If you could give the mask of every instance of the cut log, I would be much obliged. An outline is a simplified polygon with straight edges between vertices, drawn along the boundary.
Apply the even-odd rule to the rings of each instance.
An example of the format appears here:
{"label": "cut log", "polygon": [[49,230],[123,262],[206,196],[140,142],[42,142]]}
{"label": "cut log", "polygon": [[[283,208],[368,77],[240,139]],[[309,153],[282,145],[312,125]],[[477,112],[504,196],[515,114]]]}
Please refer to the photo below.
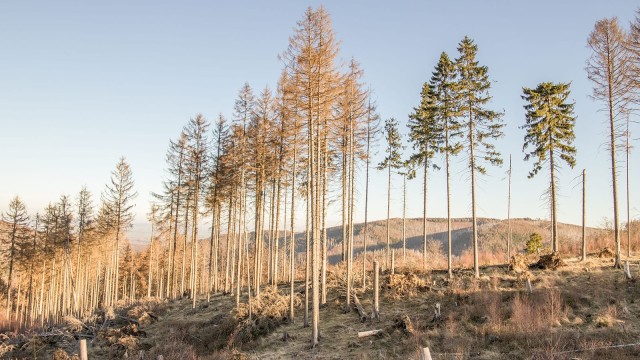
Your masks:
{"label": "cut log", "polygon": [[353,293],[352,291],[352,296],[355,307],[359,315],[360,319],[361,323],[362,322],[366,321],[368,317],[357,296],[354,291]]}
{"label": "cut log", "polygon": [[80,359],[83,360],[88,360],[87,349],[87,343],[86,339],[81,339],[80,342]]}
{"label": "cut log", "polygon": [[358,332],[358,338],[360,338],[378,335],[383,333],[384,331],[381,329],[375,329],[377,330],[372,330],[360,332]]}
{"label": "cut log", "polygon": [[432,360],[432,359],[429,348],[427,347],[426,347],[422,349],[421,359],[424,360]]}

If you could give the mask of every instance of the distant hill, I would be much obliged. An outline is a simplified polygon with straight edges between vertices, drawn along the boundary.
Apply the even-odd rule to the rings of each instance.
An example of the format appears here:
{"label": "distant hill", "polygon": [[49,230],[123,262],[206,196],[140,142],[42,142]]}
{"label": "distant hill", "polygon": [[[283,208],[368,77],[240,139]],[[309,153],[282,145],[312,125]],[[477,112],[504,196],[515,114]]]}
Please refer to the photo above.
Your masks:
{"label": "distant hill", "polygon": [[[506,246],[508,230],[508,221],[504,220],[488,218],[478,218],[478,225],[479,245],[482,251],[502,252],[506,254]],[[546,220],[538,220],[523,218],[511,219],[513,252],[522,251],[531,233],[539,233],[543,238],[543,246],[549,246],[550,240],[550,222]],[[452,252],[454,256],[461,256],[465,250],[471,249],[471,218],[457,218],[452,220]],[[367,247],[368,251],[384,250],[386,243],[386,219],[369,222],[369,233]],[[427,225],[428,242],[439,243],[444,252],[447,248],[447,223],[445,218],[429,218]],[[422,218],[407,218],[406,225],[407,249],[419,251],[423,249]],[[328,255],[329,262],[334,264],[340,261],[342,248],[342,226],[327,227]],[[559,223],[558,227],[560,247],[577,248],[581,242],[581,226]],[[392,248],[402,249],[402,218],[392,218],[390,222],[390,240]],[[363,251],[364,223],[354,224],[354,257]],[[305,244],[305,232],[298,232],[296,236],[296,252],[303,252]],[[587,228],[587,234],[589,238],[605,236],[606,231],[598,228]]]}

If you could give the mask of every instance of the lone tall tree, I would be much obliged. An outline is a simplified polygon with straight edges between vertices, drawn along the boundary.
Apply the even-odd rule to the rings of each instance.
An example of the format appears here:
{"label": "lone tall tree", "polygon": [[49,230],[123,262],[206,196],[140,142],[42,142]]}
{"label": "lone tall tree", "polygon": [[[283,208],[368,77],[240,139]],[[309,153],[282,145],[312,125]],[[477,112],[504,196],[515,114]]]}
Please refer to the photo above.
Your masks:
{"label": "lone tall tree", "polygon": [[[561,160],[567,163],[572,169],[576,163],[575,156],[576,150],[572,143],[575,138],[574,130],[575,120],[573,113],[574,103],[567,103],[567,99],[570,93],[569,89],[570,83],[561,83],[555,84],[546,82],[538,85],[536,89],[523,88],[524,95],[522,97],[527,103],[524,107],[526,111],[526,123],[522,128],[526,130],[523,149],[526,154],[524,159],[537,158],[528,177],[533,178],[545,165],[548,165],[550,178],[549,192],[552,218],[552,248],[555,253],[559,250],[557,237],[557,210],[556,206],[557,192],[556,179]],[[525,152],[531,146],[531,151]]]}
{"label": "lone tall tree", "polygon": [[617,169],[616,156],[621,144],[615,142],[624,135],[620,123],[628,110],[634,89],[631,74],[633,67],[628,49],[627,35],[619,25],[616,17],[609,19],[603,19],[596,22],[594,29],[588,39],[588,45],[593,51],[586,68],[589,78],[594,84],[592,97],[604,104],[603,109],[608,113],[609,137],[607,144],[610,151],[611,161],[612,186],[614,221],[614,235],[616,247],[615,267],[621,267],[620,222],[618,204]]}
{"label": "lone tall tree", "polygon": [[478,47],[470,38],[466,37],[460,42],[458,49],[460,55],[455,62],[458,75],[458,91],[460,95],[460,114],[466,133],[466,142],[471,180],[472,214],[472,235],[474,258],[474,277],[479,278],[478,242],[476,202],[476,172],[486,175],[486,169],[481,162],[487,162],[493,165],[501,165],[503,161],[495,146],[491,141],[503,136],[501,129],[504,125],[502,121],[502,113],[488,109],[487,105],[491,99],[489,92],[491,84],[488,75],[488,67],[480,66],[476,58]]}
{"label": "lone tall tree", "polygon": [[134,217],[132,210],[135,205],[133,201],[137,195],[133,188],[134,183],[130,166],[123,156],[112,173],[110,183],[106,185],[106,188],[102,195],[102,200],[109,216],[109,222],[112,230],[115,235],[114,252],[115,250],[115,287],[114,302],[118,302],[119,276],[119,249],[122,232],[131,227],[133,223]]}
{"label": "lone tall tree", "polygon": [[401,169],[403,167],[404,163],[401,157],[402,144],[401,140],[401,136],[398,129],[398,121],[394,118],[390,118],[385,121],[384,133],[387,144],[386,150],[385,151],[386,155],[382,162],[378,163],[378,170],[382,170],[387,169],[388,173],[387,215],[387,219],[386,226],[387,230],[386,239],[386,248],[385,259],[386,267],[389,268],[391,255],[390,248],[390,213],[391,175],[393,170]]}

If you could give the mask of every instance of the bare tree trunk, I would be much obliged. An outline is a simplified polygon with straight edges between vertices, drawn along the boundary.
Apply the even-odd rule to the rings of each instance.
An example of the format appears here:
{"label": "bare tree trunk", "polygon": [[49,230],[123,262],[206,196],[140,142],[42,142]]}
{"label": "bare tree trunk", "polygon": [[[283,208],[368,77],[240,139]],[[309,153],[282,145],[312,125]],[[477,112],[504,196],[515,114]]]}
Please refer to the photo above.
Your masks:
{"label": "bare tree trunk", "polygon": [[403,173],[403,226],[402,230],[403,242],[403,261],[406,261],[406,179],[407,175]]}
{"label": "bare tree trunk", "polygon": [[507,247],[507,263],[510,261],[511,257],[512,235],[511,218],[511,191],[512,169],[512,161],[510,153],[509,160],[508,183],[508,224]]}
{"label": "bare tree trunk", "polygon": [[626,130],[626,142],[625,146],[626,158],[626,190],[627,224],[627,242],[628,251],[627,256],[631,258],[631,231],[630,208],[630,196],[629,167],[630,163],[629,160],[630,150],[630,146],[629,139],[630,141],[629,122],[629,113],[627,113]]}
{"label": "bare tree trunk", "polygon": [[586,233],[586,171],[587,170],[583,169],[582,174],[582,255],[581,260],[586,261],[587,256]]}
{"label": "bare tree trunk", "polygon": [[289,310],[290,322],[294,322],[294,298],[295,266],[295,215],[296,184],[297,170],[297,129],[295,129],[293,143],[294,146],[293,151],[293,161],[292,182],[291,205],[291,230],[289,262],[290,270],[290,297]]}
{"label": "bare tree trunk", "polygon": [[185,289],[186,265],[187,238],[188,236],[189,213],[190,197],[188,193],[187,196],[185,210],[185,221],[184,225],[183,244],[182,262],[181,279],[181,292],[180,297],[182,298],[184,297]]}
{"label": "bare tree trunk", "polygon": [[391,181],[391,166],[389,162],[388,173],[388,183],[387,206],[387,211],[386,234],[386,243],[385,264],[385,268],[389,268],[390,254],[390,203]]}
{"label": "bare tree trunk", "polygon": [[[366,275],[367,253],[368,227],[368,206],[369,184],[370,151],[370,138],[371,136],[370,125],[368,122],[367,129],[367,138],[366,153],[365,186],[365,209],[364,222],[363,245],[363,253],[362,257],[363,261],[362,272],[362,285],[363,291],[366,290]],[[369,105],[369,113],[371,107]],[[368,118],[370,120],[370,113]]]}
{"label": "bare tree trunk", "polygon": [[551,203],[552,223],[552,247],[554,252],[559,252],[559,247],[557,235],[557,220],[556,197],[555,174],[555,167],[553,146],[551,146],[549,152],[549,157],[551,173],[550,176],[551,177],[550,188]]}
{"label": "bare tree trunk", "polygon": [[[610,128],[611,162],[612,181],[613,193],[614,226],[615,252],[615,261],[614,268],[622,268],[621,257],[621,246],[619,225],[618,196],[617,176],[616,165],[616,135],[615,120],[613,112],[614,106],[612,84],[611,78],[608,82],[609,92],[608,102]],[[608,76],[611,77],[610,71]]]}
{"label": "bare tree trunk", "polygon": [[[448,251],[447,261],[448,277],[451,278],[453,277],[452,268],[452,240],[451,217],[451,208],[450,185],[450,167],[449,154],[448,151],[445,155],[446,168],[447,196],[447,240],[448,244],[447,253]],[[448,135],[446,135],[447,141],[447,148],[448,146]]]}
{"label": "bare tree trunk", "polygon": [[427,195],[428,167],[428,159],[425,159],[424,167],[423,190],[423,268],[426,269],[427,249]]}
{"label": "bare tree trunk", "polygon": [[[479,269],[478,246],[477,220],[476,209],[476,195],[475,162],[475,156],[474,149],[475,145],[474,132],[473,120],[470,118],[469,135],[470,161],[471,175],[471,184],[472,206],[472,236],[473,242],[474,264],[474,276],[476,279],[479,278]],[[472,116],[470,113],[470,117]]]}

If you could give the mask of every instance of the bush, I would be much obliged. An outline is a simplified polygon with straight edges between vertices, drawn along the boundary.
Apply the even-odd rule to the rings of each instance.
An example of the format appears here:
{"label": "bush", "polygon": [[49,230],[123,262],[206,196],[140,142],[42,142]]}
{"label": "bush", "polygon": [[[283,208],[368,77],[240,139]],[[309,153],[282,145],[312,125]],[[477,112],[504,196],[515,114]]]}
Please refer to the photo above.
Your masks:
{"label": "bush", "polygon": [[542,247],[542,238],[540,234],[536,233],[532,233],[526,243],[526,252],[530,254],[532,254],[538,252]]}

